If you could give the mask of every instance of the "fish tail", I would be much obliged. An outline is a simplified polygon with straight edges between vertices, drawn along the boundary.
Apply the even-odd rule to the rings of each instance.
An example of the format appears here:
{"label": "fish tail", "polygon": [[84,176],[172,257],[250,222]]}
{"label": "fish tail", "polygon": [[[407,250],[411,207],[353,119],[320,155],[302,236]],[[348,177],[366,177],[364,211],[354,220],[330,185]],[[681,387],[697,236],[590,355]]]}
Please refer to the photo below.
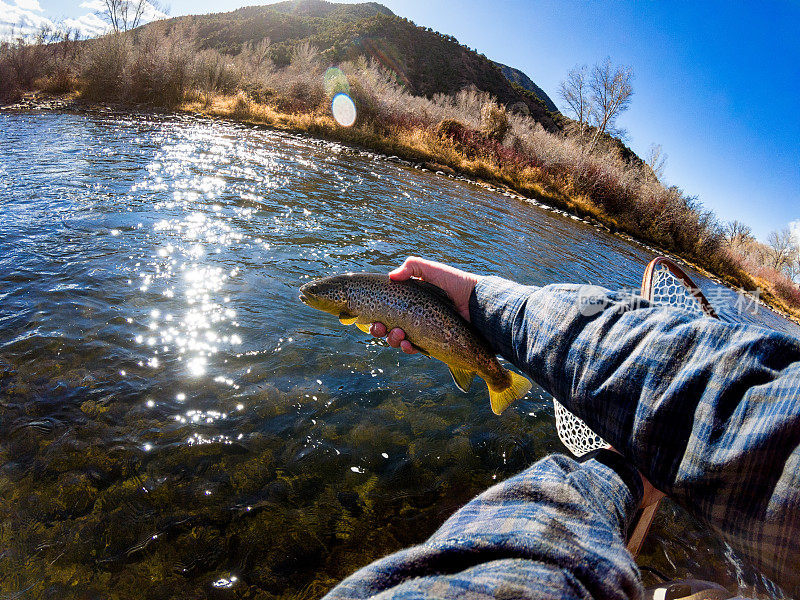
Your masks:
{"label": "fish tail", "polygon": [[489,391],[491,407],[492,411],[499,416],[506,408],[516,400],[522,398],[530,391],[532,384],[528,379],[514,372],[509,371],[510,379],[509,385],[505,388],[493,390],[489,385]]}

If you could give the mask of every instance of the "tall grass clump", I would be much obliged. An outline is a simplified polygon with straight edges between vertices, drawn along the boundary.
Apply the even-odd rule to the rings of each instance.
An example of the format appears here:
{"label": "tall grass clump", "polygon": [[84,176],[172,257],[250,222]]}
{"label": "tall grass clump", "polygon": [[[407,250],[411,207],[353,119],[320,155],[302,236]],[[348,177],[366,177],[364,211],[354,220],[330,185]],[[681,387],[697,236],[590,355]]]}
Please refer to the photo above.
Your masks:
{"label": "tall grass clump", "polygon": [[250,118],[253,114],[254,106],[252,101],[244,91],[239,91],[235,97],[232,107],[232,113],[236,118],[245,119]]}

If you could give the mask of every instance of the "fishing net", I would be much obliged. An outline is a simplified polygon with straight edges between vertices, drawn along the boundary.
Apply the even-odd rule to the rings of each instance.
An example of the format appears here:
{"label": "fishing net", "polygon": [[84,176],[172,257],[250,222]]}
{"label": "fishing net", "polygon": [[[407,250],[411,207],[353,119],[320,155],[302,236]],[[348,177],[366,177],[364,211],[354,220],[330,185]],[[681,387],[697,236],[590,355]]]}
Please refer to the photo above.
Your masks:
{"label": "fishing net", "polygon": [[702,294],[686,275],[682,278],[675,271],[676,265],[660,261],[652,270],[650,289],[650,295],[646,294],[644,288],[642,295],[653,304],[672,306],[698,316],[713,316],[704,305]]}
{"label": "fishing net", "polygon": [[[651,261],[644,273],[641,292],[642,297],[654,304],[675,307],[698,316],[716,317],[712,307],[689,277],[674,263],[668,259],[661,257]],[[553,399],[554,409],[558,435],[562,442],[573,455],[580,457],[595,450],[609,447],[609,444],[587,426],[583,421],[568,410],[559,401]]]}
{"label": "fishing net", "polygon": [[553,399],[554,408],[557,430],[560,440],[574,456],[579,457],[595,450],[609,447],[609,444],[588,427],[582,420],[569,411],[557,400]]}

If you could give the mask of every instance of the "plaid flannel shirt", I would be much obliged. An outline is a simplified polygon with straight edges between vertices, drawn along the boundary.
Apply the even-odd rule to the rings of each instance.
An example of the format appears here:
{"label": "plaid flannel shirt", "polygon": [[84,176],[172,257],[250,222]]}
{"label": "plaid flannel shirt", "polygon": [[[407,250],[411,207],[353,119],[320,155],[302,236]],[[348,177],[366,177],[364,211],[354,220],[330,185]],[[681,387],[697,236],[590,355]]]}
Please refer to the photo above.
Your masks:
{"label": "plaid flannel shirt", "polygon": [[[471,320],[497,351],[539,383],[630,460],[656,486],[710,526],[790,594],[800,594],[800,407],[800,342],[787,335],[752,326],[730,324],[647,303],[597,287],[565,285],[526,287],[493,276],[479,280],[470,302]],[[375,562],[345,580],[331,592],[329,598],[479,598],[638,598],[643,590],[635,563],[625,549],[624,534],[643,493],[624,464],[613,469],[593,459],[582,463],[555,454],[482,494],[454,514],[428,541]]]}

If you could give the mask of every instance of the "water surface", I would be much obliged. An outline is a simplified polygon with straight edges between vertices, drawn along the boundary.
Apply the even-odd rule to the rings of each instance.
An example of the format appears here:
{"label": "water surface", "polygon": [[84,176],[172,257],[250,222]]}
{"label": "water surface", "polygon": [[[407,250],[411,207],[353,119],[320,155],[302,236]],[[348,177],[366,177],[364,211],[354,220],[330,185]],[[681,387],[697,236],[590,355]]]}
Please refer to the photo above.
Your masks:
{"label": "water surface", "polygon": [[[483,385],[464,395],[456,390],[444,365],[418,356],[408,357],[298,302],[296,289],[310,278],[343,271],[387,271],[411,253],[536,285],[567,281],[637,289],[652,252],[555,212],[461,180],[448,178],[332,143],[206,120],[116,115],[0,114],[0,411],[3,435],[0,444],[0,594],[7,598],[319,597],[341,578],[375,558],[424,539],[456,508],[486,487],[562,447],[555,433],[550,396],[538,388],[499,417],[492,415]],[[673,578],[690,574],[713,579],[751,593],[776,593],[699,524],[674,505],[664,503],[640,562]],[[754,322],[798,335],[798,328],[762,307],[753,315],[735,294],[698,275],[697,280],[726,320]]]}

